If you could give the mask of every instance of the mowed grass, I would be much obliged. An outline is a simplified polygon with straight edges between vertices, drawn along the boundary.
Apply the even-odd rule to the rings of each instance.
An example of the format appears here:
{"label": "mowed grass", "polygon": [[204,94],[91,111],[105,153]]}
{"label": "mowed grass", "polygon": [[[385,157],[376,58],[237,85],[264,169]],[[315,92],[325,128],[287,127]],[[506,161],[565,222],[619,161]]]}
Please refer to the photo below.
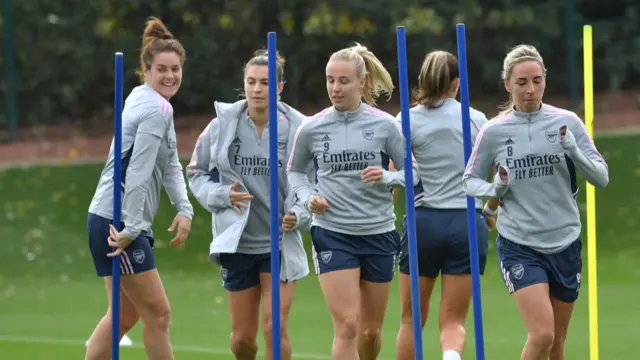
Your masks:
{"label": "mowed grass", "polygon": [[[86,211],[102,167],[97,165],[46,167],[0,170],[0,238],[3,242],[0,265],[0,359],[82,359],[84,354],[84,344],[97,322],[103,315],[107,305],[102,281],[95,277],[86,239]],[[597,144],[610,166],[611,187],[597,192],[600,359],[632,359],[640,355],[640,307],[636,305],[640,295],[640,270],[637,262],[640,257],[640,193],[637,188],[640,172],[640,158],[637,145],[639,136],[613,139],[598,139]],[[166,230],[175,213],[165,196],[155,223],[157,263],[166,286],[173,310],[171,329],[177,359],[233,359],[227,348],[230,330],[226,299],[220,280],[219,269],[207,262],[210,233],[210,215],[197,204],[191,237],[186,248],[175,250],[166,246],[171,235]],[[493,244],[491,244],[486,276],[482,277],[482,295],[486,359],[518,359],[526,332],[515,306],[505,289],[499,273]],[[332,324],[316,279],[313,274],[298,283],[289,327],[294,349],[294,359],[329,359],[332,337]],[[567,341],[567,359],[589,359],[587,245],[584,233],[584,283]],[[399,324],[399,299],[395,280],[383,332],[381,359],[394,359],[395,338]],[[436,359],[439,353],[437,319],[439,289],[435,291],[431,309],[431,316],[424,332],[425,358]],[[122,360],[146,359],[142,346],[141,326],[137,325],[130,334],[135,346],[122,348]],[[468,336],[467,358],[475,358],[473,317],[470,313],[467,324]],[[399,202],[397,210],[399,220],[404,212],[404,202]],[[584,185],[579,202],[584,210]]]}

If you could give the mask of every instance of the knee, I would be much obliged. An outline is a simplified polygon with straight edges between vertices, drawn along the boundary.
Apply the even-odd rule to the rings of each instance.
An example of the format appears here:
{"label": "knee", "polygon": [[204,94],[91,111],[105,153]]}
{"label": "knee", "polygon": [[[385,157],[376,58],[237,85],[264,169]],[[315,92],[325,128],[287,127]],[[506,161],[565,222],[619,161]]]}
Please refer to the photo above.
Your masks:
{"label": "knee", "polygon": [[352,318],[347,318],[340,320],[335,321],[335,335],[336,339],[343,341],[347,341],[348,342],[357,340],[358,334],[358,322],[355,316]]}
{"label": "knee", "polygon": [[156,304],[149,309],[146,316],[142,318],[145,327],[152,327],[158,330],[165,331],[169,331],[170,315],[170,305],[166,302]]}
{"label": "knee", "polygon": [[534,331],[529,331],[528,336],[528,340],[540,348],[547,348],[545,349],[551,348],[554,343],[555,334],[553,329],[539,329]]}
{"label": "knee", "polygon": [[557,334],[555,334],[553,338],[552,344],[554,344],[552,346],[554,350],[558,349],[562,349],[564,345],[566,338],[567,337]]}
{"label": "knee", "polygon": [[247,332],[239,331],[234,331],[231,335],[230,342],[230,346],[233,353],[244,353],[248,351],[257,351],[257,345],[255,336]]}
{"label": "knee", "polygon": [[359,335],[363,342],[368,343],[374,343],[378,342],[381,337],[381,331],[380,326],[370,325],[366,325],[362,327],[362,328]]}

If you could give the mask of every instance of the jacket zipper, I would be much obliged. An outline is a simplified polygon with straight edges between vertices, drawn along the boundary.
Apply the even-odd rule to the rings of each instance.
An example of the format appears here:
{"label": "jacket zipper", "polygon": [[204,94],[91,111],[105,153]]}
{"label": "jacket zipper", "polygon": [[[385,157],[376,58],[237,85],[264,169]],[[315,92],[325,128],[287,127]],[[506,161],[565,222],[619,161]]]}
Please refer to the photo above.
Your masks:
{"label": "jacket zipper", "polygon": [[347,149],[348,147],[347,143],[348,144],[349,143],[348,138],[348,125],[347,120],[345,117],[344,124],[344,144],[347,145]]}
{"label": "jacket zipper", "polygon": [[533,151],[532,143],[531,126],[531,120],[532,116],[531,112],[528,116],[528,128],[529,152],[532,153]]}

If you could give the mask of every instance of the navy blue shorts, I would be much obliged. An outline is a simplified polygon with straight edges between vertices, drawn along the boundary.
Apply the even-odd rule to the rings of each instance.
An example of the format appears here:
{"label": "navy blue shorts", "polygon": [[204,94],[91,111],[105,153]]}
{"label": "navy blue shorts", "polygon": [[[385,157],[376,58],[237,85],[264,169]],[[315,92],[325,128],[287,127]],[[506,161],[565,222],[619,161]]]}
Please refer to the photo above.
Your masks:
{"label": "navy blue shorts", "polygon": [[[448,275],[471,274],[471,268],[467,220],[467,209],[437,209],[420,207],[416,209],[416,233],[418,260],[418,272],[420,276],[437,277],[440,273]],[[488,249],[488,229],[485,219],[479,209],[476,218],[480,274],[484,274]],[[400,272],[404,274],[410,274],[408,247],[408,236],[406,226],[406,215],[403,221],[403,233],[401,241],[400,266]]]}
{"label": "navy blue shorts", "polygon": [[[109,226],[113,221],[92,213],[88,213],[87,226],[89,241],[89,245],[95,268],[97,275],[101,277],[112,276],[112,258],[107,257],[107,254],[113,251],[107,241],[109,234]],[[143,231],[125,250],[120,256],[120,275],[131,275],[141,273],[156,268],[153,251],[153,246],[154,240],[151,234]],[[125,228],[122,222],[120,229]]]}
{"label": "navy blue shorts", "polygon": [[561,301],[571,303],[577,300],[581,281],[582,261],[581,255],[582,243],[578,238],[569,247],[558,253],[550,254],[541,253],[526,246],[515,243],[499,235],[497,239],[497,249],[501,272],[506,286],[510,294],[520,289],[539,283],[549,283],[550,295]]}
{"label": "navy blue shorts", "polygon": [[221,275],[224,288],[228,291],[239,291],[251,288],[260,284],[260,273],[271,273],[271,253],[259,254],[226,253],[220,254],[221,270]]}
{"label": "navy blue shorts", "polygon": [[314,249],[313,256],[317,275],[333,271],[359,268],[361,272],[361,279],[369,282],[383,283],[392,281],[395,271],[396,261],[399,245],[399,234],[394,230],[382,234],[368,235],[354,235],[339,233],[316,226],[312,226],[310,230]]}

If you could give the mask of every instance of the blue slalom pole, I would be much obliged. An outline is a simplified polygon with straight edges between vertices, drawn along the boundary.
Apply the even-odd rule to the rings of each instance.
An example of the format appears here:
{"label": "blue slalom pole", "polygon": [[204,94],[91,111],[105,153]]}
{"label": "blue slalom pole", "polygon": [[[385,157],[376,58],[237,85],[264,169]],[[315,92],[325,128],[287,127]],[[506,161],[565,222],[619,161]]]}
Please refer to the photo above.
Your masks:
{"label": "blue slalom pole", "polygon": [[406,29],[401,26],[397,28],[397,45],[399,76],[399,83],[401,114],[402,130],[405,141],[405,156],[404,160],[405,178],[406,214],[406,225],[408,237],[408,245],[410,272],[411,298],[414,342],[414,358],[417,360],[423,360],[422,328],[420,298],[419,278],[417,256],[417,244],[415,219],[414,188],[412,172],[413,163],[412,152],[410,120],[409,105],[409,92],[406,43]]}
{"label": "blue slalom pole", "polygon": [[[121,197],[123,189],[122,186],[122,119],[123,97],[123,53],[115,52],[114,116],[114,145],[113,154],[114,158],[113,191],[113,224],[119,232],[121,229]],[[112,258],[112,286],[113,292],[111,308],[112,308],[112,360],[119,360],[120,324],[120,257],[117,256]]]}
{"label": "blue slalom pole", "polygon": [[[470,256],[471,260],[472,291],[474,322],[476,355],[476,360],[484,360],[485,356],[483,331],[482,308],[480,280],[477,228],[475,200],[472,196],[467,196],[467,214]],[[465,165],[467,164],[472,151],[470,123],[470,115],[469,92],[467,65],[465,24],[456,24],[457,38],[457,45],[459,69],[460,93],[461,104],[464,156]]]}
{"label": "blue slalom pole", "polygon": [[268,114],[269,118],[269,137],[270,193],[270,219],[271,241],[271,258],[272,316],[272,332],[273,360],[281,360],[280,309],[280,235],[278,189],[279,189],[278,176],[278,130],[278,98],[277,89],[278,81],[277,77],[276,36],[276,32],[269,32],[267,36],[268,44],[268,87],[269,95],[268,102],[269,110]]}

